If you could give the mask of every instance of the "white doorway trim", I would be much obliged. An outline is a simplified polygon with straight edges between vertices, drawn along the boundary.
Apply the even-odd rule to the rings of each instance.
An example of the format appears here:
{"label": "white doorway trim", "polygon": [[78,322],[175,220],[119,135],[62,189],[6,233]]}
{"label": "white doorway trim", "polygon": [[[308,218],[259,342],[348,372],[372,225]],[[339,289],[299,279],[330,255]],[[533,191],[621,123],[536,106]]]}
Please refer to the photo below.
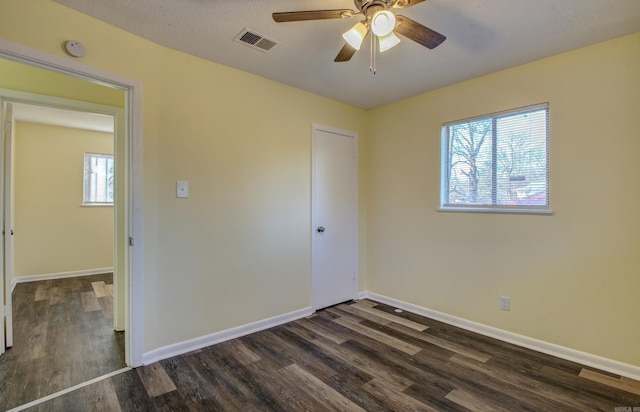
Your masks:
{"label": "white doorway trim", "polygon": [[90,82],[125,91],[125,117],[126,165],[128,180],[128,191],[125,204],[128,232],[126,239],[120,239],[116,241],[131,241],[126,259],[127,272],[125,290],[126,317],[125,322],[125,361],[128,366],[142,366],[143,344],[143,326],[142,277],[143,273],[142,244],[142,88],[141,82],[82,63],[0,39],[0,57],[59,73]]}

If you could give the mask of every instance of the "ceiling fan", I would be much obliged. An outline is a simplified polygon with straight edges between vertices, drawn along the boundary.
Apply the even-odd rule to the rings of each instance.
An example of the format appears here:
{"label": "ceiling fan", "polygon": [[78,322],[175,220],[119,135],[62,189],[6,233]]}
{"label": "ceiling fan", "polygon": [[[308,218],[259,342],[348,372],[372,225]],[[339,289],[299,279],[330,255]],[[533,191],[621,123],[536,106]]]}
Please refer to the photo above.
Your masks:
{"label": "ceiling fan", "polygon": [[401,41],[394,33],[402,35],[430,49],[434,48],[441,44],[447,37],[426,27],[402,15],[396,15],[390,10],[395,9],[405,9],[420,3],[425,0],[353,0],[357,10],[346,9],[276,12],[272,14],[274,21],[279,23],[284,22],[346,18],[362,15],[363,19],[342,35],[346,42],[334,60],[336,62],[342,62],[349,61],[362,44],[367,35],[372,31],[371,42],[371,55],[372,65],[371,69],[375,74],[375,40],[378,39],[379,51],[384,52],[397,44]]}

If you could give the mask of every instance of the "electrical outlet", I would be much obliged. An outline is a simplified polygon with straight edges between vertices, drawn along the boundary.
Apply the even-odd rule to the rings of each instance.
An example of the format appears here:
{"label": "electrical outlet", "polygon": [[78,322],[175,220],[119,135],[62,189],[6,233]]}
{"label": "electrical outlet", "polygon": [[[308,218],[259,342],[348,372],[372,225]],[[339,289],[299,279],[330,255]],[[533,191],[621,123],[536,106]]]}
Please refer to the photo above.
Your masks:
{"label": "electrical outlet", "polygon": [[510,311],[510,297],[502,296],[500,298],[500,309],[504,311]]}

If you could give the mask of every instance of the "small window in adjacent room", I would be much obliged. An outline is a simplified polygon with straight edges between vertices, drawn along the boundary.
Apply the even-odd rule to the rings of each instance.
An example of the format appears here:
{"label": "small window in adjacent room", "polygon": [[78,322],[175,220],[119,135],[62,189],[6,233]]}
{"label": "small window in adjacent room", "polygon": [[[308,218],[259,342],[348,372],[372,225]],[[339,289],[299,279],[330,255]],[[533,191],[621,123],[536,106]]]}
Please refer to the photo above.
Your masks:
{"label": "small window in adjacent room", "polygon": [[547,103],[444,124],[442,130],[441,211],[519,212],[532,213],[550,213],[549,202],[548,125],[549,109]]}
{"label": "small window in adjacent room", "polygon": [[85,153],[84,158],[84,205],[113,205],[114,197],[114,160],[112,155]]}

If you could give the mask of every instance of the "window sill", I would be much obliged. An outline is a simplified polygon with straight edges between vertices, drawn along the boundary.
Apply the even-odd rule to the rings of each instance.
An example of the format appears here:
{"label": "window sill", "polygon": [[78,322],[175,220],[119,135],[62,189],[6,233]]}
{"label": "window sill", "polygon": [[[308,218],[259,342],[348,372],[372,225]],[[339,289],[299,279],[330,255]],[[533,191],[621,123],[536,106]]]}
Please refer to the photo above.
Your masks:
{"label": "window sill", "polygon": [[112,207],[114,206],[113,203],[90,203],[88,204],[84,203],[79,206],[84,207]]}
{"label": "window sill", "polygon": [[461,213],[479,213],[502,214],[517,214],[540,215],[554,215],[554,213],[551,209],[533,208],[521,208],[499,207],[441,207],[437,209],[438,212]]}

